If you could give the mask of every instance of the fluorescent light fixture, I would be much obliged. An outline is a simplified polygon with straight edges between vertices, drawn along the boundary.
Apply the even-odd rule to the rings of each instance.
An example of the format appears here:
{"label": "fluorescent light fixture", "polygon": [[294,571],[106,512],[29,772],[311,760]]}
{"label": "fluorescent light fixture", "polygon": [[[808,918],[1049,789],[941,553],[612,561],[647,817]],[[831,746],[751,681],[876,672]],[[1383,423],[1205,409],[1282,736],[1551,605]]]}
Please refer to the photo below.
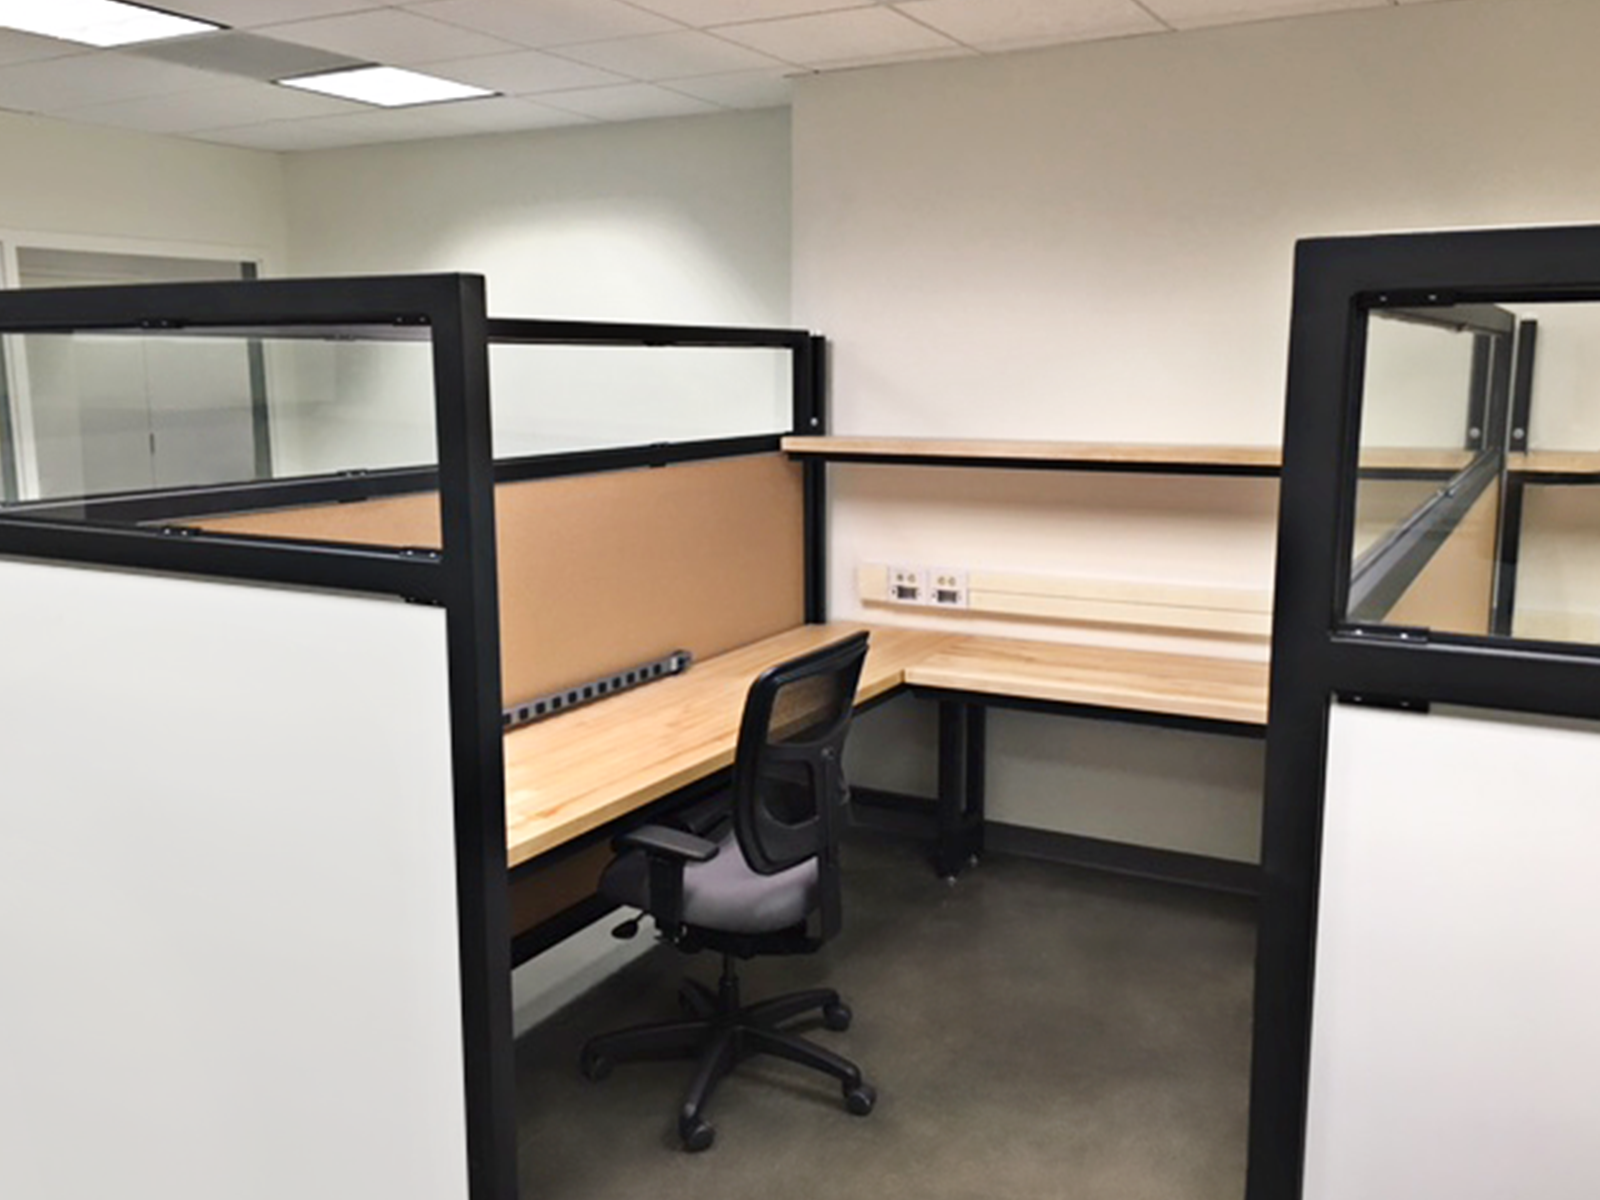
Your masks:
{"label": "fluorescent light fixture", "polygon": [[275,81],[282,85],[385,107],[399,107],[496,95],[492,90],[460,83],[405,69],[383,66],[365,66],[286,78]]}
{"label": "fluorescent light fixture", "polygon": [[215,31],[225,27],[211,22],[189,18],[118,0],[0,0],[0,27],[98,47],[114,47]]}

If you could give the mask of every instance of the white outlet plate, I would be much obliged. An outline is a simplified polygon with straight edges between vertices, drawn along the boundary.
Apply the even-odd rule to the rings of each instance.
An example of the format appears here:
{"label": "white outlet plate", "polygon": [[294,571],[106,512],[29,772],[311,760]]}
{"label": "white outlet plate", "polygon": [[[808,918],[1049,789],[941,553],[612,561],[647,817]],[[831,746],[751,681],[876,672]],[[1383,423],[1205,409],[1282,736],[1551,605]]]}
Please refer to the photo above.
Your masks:
{"label": "white outlet plate", "polygon": [[933,567],[928,570],[927,604],[937,607],[968,608],[968,573],[960,568]]}
{"label": "white outlet plate", "polygon": [[928,574],[925,568],[899,565],[889,565],[888,570],[888,596],[891,602],[917,604],[925,604],[929,602]]}

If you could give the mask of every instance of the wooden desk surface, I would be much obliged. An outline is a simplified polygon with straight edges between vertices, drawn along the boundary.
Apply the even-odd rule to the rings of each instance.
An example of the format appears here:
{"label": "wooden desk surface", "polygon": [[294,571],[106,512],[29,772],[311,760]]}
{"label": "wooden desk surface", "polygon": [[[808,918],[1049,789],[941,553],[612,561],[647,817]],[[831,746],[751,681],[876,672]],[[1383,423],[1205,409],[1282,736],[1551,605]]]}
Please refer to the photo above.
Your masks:
{"label": "wooden desk surface", "polygon": [[1242,723],[1265,726],[1267,718],[1268,666],[1265,662],[1199,655],[1140,651],[989,637],[963,637],[932,651],[907,667],[906,684]]}
{"label": "wooden desk surface", "polygon": [[[508,852],[513,867],[732,763],[743,705],[750,683],[761,670],[869,626],[845,621],[797,628],[695,664],[688,672],[514,731],[505,737]],[[956,640],[959,635],[875,626],[857,695],[861,702],[901,685],[907,665]]]}
{"label": "wooden desk surface", "polygon": [[1265,663],[1205,656],[1146,652],[835,622],[816,626],[803,626],[695,664],[688,672],[509,733],[505,740],[509,864],[515,866],[733,763],[744,698],[752,679],[763,669],[866,627],[873,633],[858,692],[862,702],[906,683],[970,692],[1021,697],[1261,725],[1266,724],[1268,667]]}

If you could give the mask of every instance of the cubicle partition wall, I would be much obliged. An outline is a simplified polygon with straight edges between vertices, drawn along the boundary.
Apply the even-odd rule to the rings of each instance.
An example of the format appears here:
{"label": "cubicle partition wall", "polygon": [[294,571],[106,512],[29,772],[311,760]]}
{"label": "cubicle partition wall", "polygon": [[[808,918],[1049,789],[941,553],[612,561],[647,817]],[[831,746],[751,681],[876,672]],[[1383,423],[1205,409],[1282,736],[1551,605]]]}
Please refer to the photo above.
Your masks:
{"label": "cubicle partition wall", "polygon": [[[201,366],[222,345],[244,345],[259,365],[279,477],[111,495],[33,496],[0,509],[0,612],[8,629],[0,669],[0,942],[7,964],[0,1010],[0,1195],[154,1194],[175,1199],[369,1195],[506,1200],[517,1194],[509,973],[513,930],[507,868],[503,710],[676,650],[702,657],[820,616],[821,480],[778,454],[780,435],[820,429],[820,340],[792,331],[489,320],[479,277],[425,276],[0,292],[7,378],[31,385],[36,408],[66,388],[82,406],[115,392],[123,345],[149,340]],[[706,398],[720,387],[761,397],[742,411]]]}
{"label": "cubicle partition wall", "polygon": [[[1298,246],[1278,553],[1250,1134],[1249,1200],[1407,1200],[1422,1195],[1481,1200],[1520,1194],[1574,1200],[1600,1192],[1592,1141],[1600,1042],[1591,1010],[1600,949],[1590,857],[1600,838],[1600,647],[1592,636],[1600,542],[1576,521],[1553,531],[1529,496],[1544,478],[1575,489],[1600,478],[1600,227],[1314,239]],[[1388,530],[1370,538],[1374,431],[1461,428],[1463,464],[1428,484]],[[1428,389],[1402,385],[1373,342],[1398,314],[1471,336],[1466,365],[1436,355],[1417,377],[1459,398],[1461,378],[1493,379],[1486,407],[1433,422],[1392,406],[1418,406]],[[1540,569],[1540,635],[1528,636],[1517,579],[1533,553],[1563,555],[1564,570]]]}

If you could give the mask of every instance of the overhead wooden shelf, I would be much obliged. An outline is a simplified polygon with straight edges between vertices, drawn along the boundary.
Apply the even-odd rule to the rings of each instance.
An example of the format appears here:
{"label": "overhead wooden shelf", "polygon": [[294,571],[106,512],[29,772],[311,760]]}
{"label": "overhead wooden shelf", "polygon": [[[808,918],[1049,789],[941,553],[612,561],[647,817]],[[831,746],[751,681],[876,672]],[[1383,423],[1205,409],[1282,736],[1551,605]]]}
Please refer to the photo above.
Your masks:
{"label": "overhead wooden shelf", "polygon": [[1427,472],[1457,472],[1472,464],[1477,452],[1464,449],[1434,449],[1399,447],[1362,447],[1359,457],[1359,471],[1364,472],[1408,471]]}
{"label": "overhead wooden shelf", "polygon": [[[844,462],[914,465],[1010,467],[1165,474],[1276,476],[1281,472],[1282,451],[1276,446],[1183,445],[1165,444],[1056,442],[1009,440],[791,436],[782,439],[782,449],[793,456]],[[1371,475],[1450,474],[1472,463],[1475,453],[1467,450],[1368,446],[1361,451],[1361,471]],[[1585,459],[1585,467],[1562,466],[1549,469],[1565,473],[1581,469],[1600,473],[1599,455],[1561,455],[1562,460]]]}
{"label": "overhead wooden shelf", "polygon": [[1508,469],[1527,475],[1600,476],[1600,452],[1588,451],[1535,451],[1514,453],[1508,456]]}
{"label": "overhead wooden shelf", "polygon": [[792,455],[842,462],[885,463],[908,465],[987,466],[1180,474],[1267,476],[1279,473],[1282,453],[1276,446],[1216,446],[947,439],[790,436],[783,439],[782,448]]}

